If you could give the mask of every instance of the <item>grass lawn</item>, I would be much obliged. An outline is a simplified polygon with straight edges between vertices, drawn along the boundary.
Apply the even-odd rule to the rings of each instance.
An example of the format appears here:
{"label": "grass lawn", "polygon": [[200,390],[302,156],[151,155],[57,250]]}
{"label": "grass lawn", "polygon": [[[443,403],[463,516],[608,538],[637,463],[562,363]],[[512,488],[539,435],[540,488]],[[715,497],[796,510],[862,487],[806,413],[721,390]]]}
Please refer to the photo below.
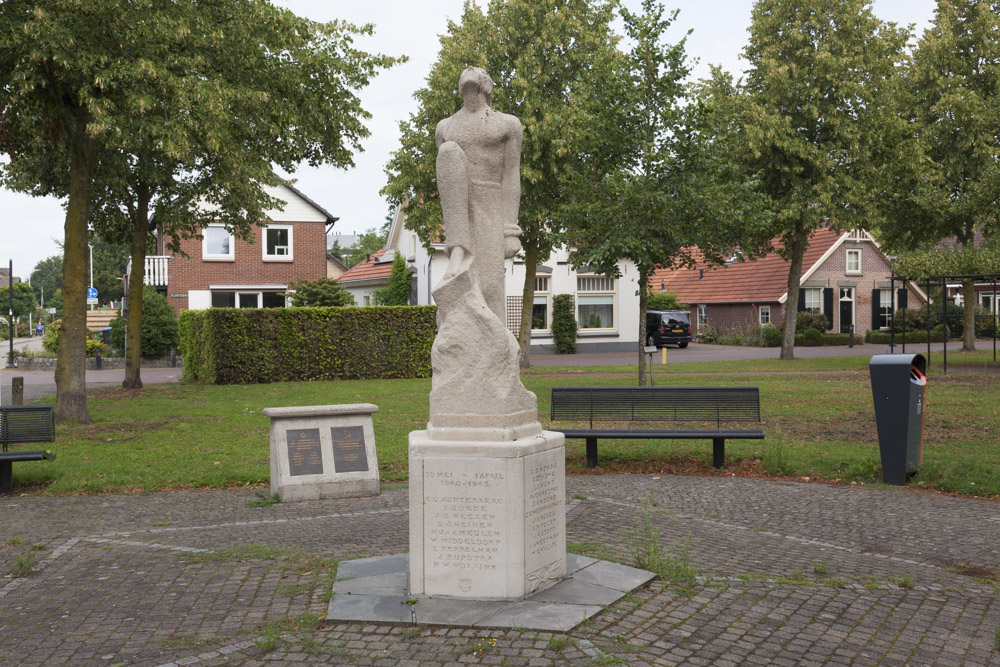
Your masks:
{"label": "grass lawn", "polygon": [[[57,461],[15,465],[15,491],[53,493],[138,492],[172,488],[267,486],[269,471],[269,423],[261,411],[265,407],[370,402],[379,406],[374,425],[382,481],[407,480],[407,434],[426,427],[430,379],[293,383],[245,386],[153,385],[138,393],[112,388],[88,393],[92,425],[59,424],[53,449]],[[751,475],[874,483],[881,475],[866,356],[795,360],[791,364],[769,360],[684,365],[687,371],[719,374],[693,376],[671,375],[670,385],[756,385],[761,388],[764,441],[727,441],[726,470],[716,472],[711,466],[711,441],[600,441],[600,472],[637,472]],[[977,372],[993,354],[979,351],[973,355],[949,354],[949,368],[966,367],[972,373],[931,374],[927,391],[923,466],[912,483],[926,488],[1000,498],[1000,377]],[[535,368],[523,381],[536,394],[545,427],[552,385],[630,385],[635,377],[614,375],[632,367],[572,368],[576,372],[603,373],[605,377],[549,376],[554,369]],[[567,442],[567,472],[586,475],[583,440]]]}

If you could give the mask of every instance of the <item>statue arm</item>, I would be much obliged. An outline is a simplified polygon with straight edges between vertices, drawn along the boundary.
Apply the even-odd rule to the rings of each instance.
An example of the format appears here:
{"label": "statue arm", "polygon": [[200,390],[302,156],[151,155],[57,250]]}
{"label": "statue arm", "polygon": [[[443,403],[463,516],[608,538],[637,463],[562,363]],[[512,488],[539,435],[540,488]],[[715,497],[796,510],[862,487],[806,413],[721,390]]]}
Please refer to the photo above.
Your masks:
{"label": "statue arm", "polygon": [[437,147],[440,147],[443,142],[445,141],[444,136],[446,132],[448,120],[447,118],[443,119],[437,124],[435,134],[435,143]]}
{"label": "statue arm", "polygon": [[504,156],[503,171],[501,183],[502,211],[502,218],[504,226],[505,248],[505,256],[509,258],[514,256],[520,249],[519,237],[522,231],[518,225],[518,215],[520,195],[520,159],[523,137],[523,132],[520,122],[515,118],[510,118],[511,129],[504,146]]}

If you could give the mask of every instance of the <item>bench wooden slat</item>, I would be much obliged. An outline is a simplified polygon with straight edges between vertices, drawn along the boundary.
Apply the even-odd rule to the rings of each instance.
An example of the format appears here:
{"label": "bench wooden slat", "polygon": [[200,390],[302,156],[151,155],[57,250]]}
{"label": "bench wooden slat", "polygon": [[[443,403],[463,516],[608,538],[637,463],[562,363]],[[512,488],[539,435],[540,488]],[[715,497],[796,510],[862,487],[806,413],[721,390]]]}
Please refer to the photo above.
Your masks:
{"label": "bench wooden slat", "polygon": [[15,443],[40,442],[49,442],[54,441],[55,433],[52,405],[35,405],[33,406],[0,406],[0,442],[4,445]]}
{"label": "bench wooden slat", "polygon": [[14,451],[0,452],[0,463],[9,462],[32,461],[49,460],[53,460],[57,457],[54,453],[46,450],[34,450],[32,451]]}
{"label": "bench wooden slat", "polygon": [[587,438],[592,437],[614,439],[708,439],[713,438],[736,439],[763,439],[765,435],[763,430],[730,430],[670,429],[553,429],[564,434],[568,438]]}

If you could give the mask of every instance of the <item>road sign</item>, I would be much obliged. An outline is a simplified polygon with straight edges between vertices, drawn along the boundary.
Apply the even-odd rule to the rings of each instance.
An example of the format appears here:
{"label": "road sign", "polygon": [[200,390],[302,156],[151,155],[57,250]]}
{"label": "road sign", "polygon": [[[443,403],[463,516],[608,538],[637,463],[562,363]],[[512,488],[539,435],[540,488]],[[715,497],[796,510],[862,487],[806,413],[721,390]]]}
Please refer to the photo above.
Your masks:
{"label": "road sign", "polygon": [[87,291],[87,298],[90,299],[96,299],[98,296],[98,292],[96,288],[92,287],[90,287]]}

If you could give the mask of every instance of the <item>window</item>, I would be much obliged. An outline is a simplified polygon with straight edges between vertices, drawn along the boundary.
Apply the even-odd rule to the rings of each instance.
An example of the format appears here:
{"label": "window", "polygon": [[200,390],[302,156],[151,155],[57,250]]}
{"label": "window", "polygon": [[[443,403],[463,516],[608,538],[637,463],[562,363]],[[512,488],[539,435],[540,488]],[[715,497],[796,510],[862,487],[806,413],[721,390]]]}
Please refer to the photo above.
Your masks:
{"label": "window", "polygon": [[771,314],[769,305],[763,305],[759,307],[759,323],[762,325],[769,324],[771,320]]}
{"label": "window", "polygon": [[536,277],[535,281],[532,314],[532,330],[549,330],[549,277]]}
{"label": "window", "polygon": [[363,298],[363,305],[366,306],[370,306],[371,304],[371,296],[366,294]]}
{"label": "window", "polygon": [[876,323],[880,329],[888,329],[892,326],[893,310],[892,289],[879,289],[879,322]]}
{"label": "window", "polygon": [[293,228],[289,225],[270,225],[263,229],[264,242],[263,243],[263,259],[266,261],[289,261],[293,259],[293,248],[292,244],[293,236]]}
{"label": "window", "polygon": [[577,324],[580,329],[613,329],[615,325],[615,279],[602,276],[579,276],[577,280]]}
{"label": "window", "polygon": [[805,311],[813,313],[822,313],[822,288],[805,288]]}
{"label": "window", "polygon": [[278,308],[285,307],[286,301],[284,292],[278,291],[259,291],[250,289],[253,291],[211,290],[211,307],[216,308]]}
{"label": "window", "polygon": [[233,236],[224,226],[214,225],[205,228],[203,231],[203,259],[210,260],[234,260],[233,243]]}
{"label": "window", "polygon": [[703,333],[707,326],[707,306],[703,304],[699,304],[697,307],[697,325],[698,333]]}
{"label": "window", "polygon": [[862,274],[862,249],[847,249],[846,254],[846,274]]}
{"label": "window", "polygon": [[211,294],[211,306],[214,308],[235,307],[235,292],[229,291],[213,291]]}

